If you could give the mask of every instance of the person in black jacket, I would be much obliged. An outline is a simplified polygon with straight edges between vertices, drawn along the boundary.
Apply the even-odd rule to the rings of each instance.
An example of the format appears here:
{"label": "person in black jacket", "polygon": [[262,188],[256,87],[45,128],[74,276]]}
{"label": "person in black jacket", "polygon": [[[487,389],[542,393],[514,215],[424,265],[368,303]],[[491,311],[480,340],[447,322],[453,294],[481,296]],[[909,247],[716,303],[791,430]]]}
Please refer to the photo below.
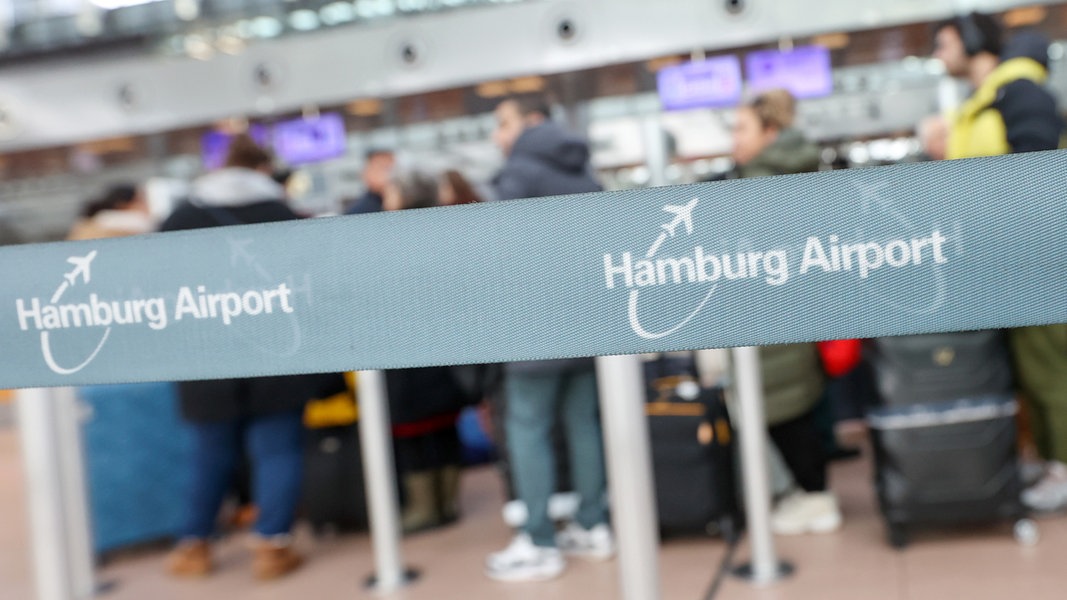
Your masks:
{"label": "person in black jacket", "polygon": [[[505,550],[490,555],[486,561],[486,575],[500,581],[524,581],[554,578],[566,568],[562,552],[604,560],[614,555],[614,544],[607,517],[605,469],[594,363],[591,357],[561,360],[507,364],[505,383],[505,425],[513,484],[529,515],[522,530]],[[591,174],[588,143],[549,120],[549,110],[541,100],[511,99],[500,104],[496,111],[498,126],[493,139],[508,158],[493,183],[498,199],[507,200],[599,191],[600,187]],[[575,519],[558,537],[548,513],[548,501],[555,490],[556,464],[552,435],[558,413],[567,435],[572,480],[581,500]]]}
{"label": "person in black jacket", "polygon": [[[300,496],[303,470],[303,408],[311,397],[325,397],[345,386],[340,375],[323,376],[286,376],[180,382],[179,391],[182,416],[193,425],[195,444],[193,481],[190,496],[190,514],[180,543],[168,559],[168,571],[177,576],[204,576],[213,569],[208,541],[213,534],[219,509],[230,486],[245,444],[253,469],[253,495],[259,512],[253,528],[260,538],[255,546],[253,570],[258,579],[271,579],[285,574],[299,567],[303,559],[292,549],[289,536]],[[237,136],[231,144],[225,168],[205,176],[195,183],[191,200],[179,206],[162,225],[163,232],[239,224],[292,220],[298,217],[284,202],[284,189],[270,177],[271,157],[246,136]]]}
{"label": "person in black jacket", "polygon": [[[387,392],[389,401],[397,471],[404,489],[404,510],[402,516],[402,528],[405,533],[424,531],[455,522],[458,517],[458,498],[462,452],[456,424],[467,399],[448,366],[385,370]],[[388,184],[383,191],[383,209],[389,211],[432,207],[438,202],[438,182],[417,173],[404,173]]]}
{"label": "person in black jacket", "polygon": [[395,163],[395,156],[392,151],[380,149],[372,149],[366,153],[364,168],[362,172],[362,179],[366,189],[364,193],[356,199],[346,211],[346,214],[363,214],[383,211],[383,196],[385,188],[391,179]]}

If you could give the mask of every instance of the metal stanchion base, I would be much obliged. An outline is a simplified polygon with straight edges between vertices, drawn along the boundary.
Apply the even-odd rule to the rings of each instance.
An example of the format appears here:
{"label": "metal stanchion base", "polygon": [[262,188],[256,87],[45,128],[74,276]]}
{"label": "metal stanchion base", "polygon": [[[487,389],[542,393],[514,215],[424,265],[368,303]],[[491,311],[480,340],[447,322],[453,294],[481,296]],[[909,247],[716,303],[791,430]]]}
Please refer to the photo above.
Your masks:
{"label": "metal stanchion base", "polygon": [[757,580],[751,563],[747,563],[736,567],[732,570],[732,574],[737,577],[758,585],[765,585],[786,579],[794,573],[795,569],[792,564],[784,561],[779,561],[774,575],[768,579]]}
{"label": "metal stanchion base", "polygon": [[[417,569],[407,568],[404,572],[400,587],[405,587],[420,578],[421,574]],[[379,590],[377,575],[371,575],[366,580],[364,584],[364,588],[371,590]]]}
{"label": "metal stanchion base", "polygon": [[118,582],[115,580],[109,580],[105,581],[98,581],[93,588],[93,596],[106,596],[118,588]]}
{"label": "metal stanchion base", "polygon": [[110,593],[115,591],[119,586],[118,581],[114,580],[109,580],[105,581],[100,581],[95,584],[94,595],[98,596],[110,594]]}

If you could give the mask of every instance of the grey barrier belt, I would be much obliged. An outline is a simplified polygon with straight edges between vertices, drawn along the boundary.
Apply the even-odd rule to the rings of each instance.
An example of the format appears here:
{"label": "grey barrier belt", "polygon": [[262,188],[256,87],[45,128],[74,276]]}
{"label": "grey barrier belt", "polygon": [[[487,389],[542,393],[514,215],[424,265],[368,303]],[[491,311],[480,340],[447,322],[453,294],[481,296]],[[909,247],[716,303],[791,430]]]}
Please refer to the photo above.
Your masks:
{"label": "grey barrier belt", "polygon": [[1067,153],[1042,153],[572,196],[170,233],[131,238],[1,248],[0,333],[5,344],[0,387],[28,387],[232,377],[621,354],[1008,327],[1067,322]]}

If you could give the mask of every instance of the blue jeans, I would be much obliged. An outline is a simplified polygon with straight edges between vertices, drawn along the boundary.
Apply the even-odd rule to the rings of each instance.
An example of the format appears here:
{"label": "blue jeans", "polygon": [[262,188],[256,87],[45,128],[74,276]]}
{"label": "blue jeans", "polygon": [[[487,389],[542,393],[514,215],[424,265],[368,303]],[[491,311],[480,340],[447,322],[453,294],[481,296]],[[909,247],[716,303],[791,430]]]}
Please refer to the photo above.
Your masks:
{"label": "blue jeans", "polygon": [[575,490],[581,497],[576,519],[577,523],[587,529],[607,522],[606,479],[595,373],[592,369],[569,372],[541,374],[509,373],[506,380],[507,405],[506,426],[513,481],[518,496],[528,508],[528,520],[523,528],[537,546],[555,547],[555,527],[548,514],[548,502],[556,487],[556,464],[552,433],[558,414],[565,429],[570,455],[571,472]]}
{"label": "blue jeans", "polygon": [[207,539],[214,533],[220,507],[233,481],[244,441],[252,467],[253,497],[259,512],[254,529],[260,536],[269,537],[288,534],[291,529],[300,497],[303,473],[303,433],[302,412],[296,411],[253,417],[242,420],[193,424],[194,434],[194,470],[188,520],[182,535],[187,538]]}

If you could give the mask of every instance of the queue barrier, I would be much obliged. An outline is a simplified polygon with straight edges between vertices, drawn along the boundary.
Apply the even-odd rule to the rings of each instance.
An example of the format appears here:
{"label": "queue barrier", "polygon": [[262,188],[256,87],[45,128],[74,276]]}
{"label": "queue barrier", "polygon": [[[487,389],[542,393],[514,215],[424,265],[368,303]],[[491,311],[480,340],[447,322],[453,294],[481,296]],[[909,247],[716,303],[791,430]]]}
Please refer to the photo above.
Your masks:
{"label": "queue barrier", "polygon": [[[759,366],[750,345],[1011,327],[1067,322],[1067,255],[1062,240],[1067,224],[1062,195],[1067,174],[1067,154],[1052,152],[519,201],[0,249],[0,333],[8,344],[0,370],[0,388],[52,388],[92,384],[349,371],[366,371],[363,414],[385,399],[372,371],[401,367],[599,356],[608,456],[612,481],[638,495],[616,507],[623,594],[629,598],[657,598],[656,562],[647,553],[655,503],[636,491],[650,480],[647,444],[633,354],[732,346],[744,368],[742,402],[749,414],[741,433],[749,507],[752,539],[771,540],[764,519],[770,503],[757,481],[767,474],[757,446],[743,440],[761,429],[759,387],[749,379]],[[385,537],[395,536],[395,498],[377,497],[375,546],[390,568],[378,580],[399,586],[399,549]],[[769,581],[777,575],[771,543],[754,543],[755,579]],[[384,446],[365,453],[376,460],[370,488],[392,487]],[[55,494],[59,488],[43,486],[40,494]],[[387,414],[374,427],[385,433]]]}

